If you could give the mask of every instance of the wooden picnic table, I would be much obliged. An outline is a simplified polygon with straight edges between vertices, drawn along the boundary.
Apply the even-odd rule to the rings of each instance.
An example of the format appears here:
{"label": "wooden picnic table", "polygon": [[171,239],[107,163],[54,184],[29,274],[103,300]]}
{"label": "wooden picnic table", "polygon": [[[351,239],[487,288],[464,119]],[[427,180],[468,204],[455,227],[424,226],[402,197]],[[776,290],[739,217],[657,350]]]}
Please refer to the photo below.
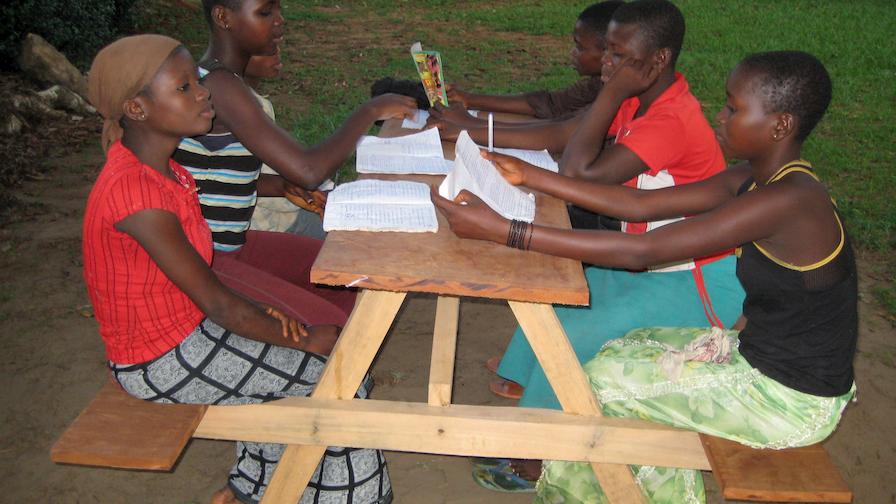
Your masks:
{"label": "wooden picnic table", "polygon": [[[602,417],[596,399],[551,304],[588,305],[588,289],[580,262],[506,247],[495,243],[460,239],[452,233],[441,213],[437,233],[390,233],[333,231],[329,234],[310,274],[314,283],[338,286],[353,285],[362,291],[311,398],[289,398],[269,403],[227,408],[210,408],[194,436],[289,444],[265,493],[263,503],[296,503],[327,446],[334,445],[456,455],[590,461],[604,490],[613,503],[644,502],[627,463],[703,469],[710,468],[697,434],[636,420]],[[561,404],[564,411],[509,407],[451,405],[451,400],[460,298],[481,297],[506,300],[519,322]],[[353,399],[408,292],[434,293],[438,295],[427,404]],[[569,221],[563,201],[538,193],[535,223],[569,228]],[[402,134],[397,120],[384,124],[382,136]],[[442,177],[410,176],[401,178],[437,184]],[[453,158],[453,144],[445,143],[446,155]]]}

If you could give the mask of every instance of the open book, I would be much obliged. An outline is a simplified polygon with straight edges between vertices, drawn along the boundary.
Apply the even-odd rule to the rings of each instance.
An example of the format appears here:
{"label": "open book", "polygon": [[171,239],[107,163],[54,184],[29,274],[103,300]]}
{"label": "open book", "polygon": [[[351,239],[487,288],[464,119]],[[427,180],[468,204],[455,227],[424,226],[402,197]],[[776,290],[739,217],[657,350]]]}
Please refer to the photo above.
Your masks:
{"label": "open book", "polygon": [[559,173],[559,166],[547,150],[534,150],[511,148],[501,148],[495,147],[494,151],[511,156],[516,157],[530,164],[555,173]]}
{"label": "open book", "polygon": [[367,179],[339,185],[329,194],[323,221],[324,231],[344,230],[352,231],[438,232],[438,223],[434,207],[430,198],[429,187],[422,183],[406,181],[388,181]]}
{"label": "open book", "polygon": [[440,53],[436,51],[424,51],[420,42],[417,42],[412,45],[410,50],[418,73],[423,84],[426,94],[431,106],[440,101],[443,105],[448,106],[448,102],[447,93],[444,81]]}
{"label": "open book", "polygon": [[415,134],[397,137],[387,138],[372,136],[363,136],[357,146],[357,155],[356,170],[360,173],[426,174],[435,174],[440,175],[448,173],[452,168],[452,162],[444,159],[440,136],[437,128],[431,128]]}
{"label": "open book", "polygon": [[492,163],[481,157],[479,148],[472,140],[465,129],[459,135],[456,145],[454,168],[447,176],[439,188],[439,195],[453,200],[461,190],[466,189],[479,197],[494,210],[505,218],[533,222],[535,215],[535,196],[507,183]]}

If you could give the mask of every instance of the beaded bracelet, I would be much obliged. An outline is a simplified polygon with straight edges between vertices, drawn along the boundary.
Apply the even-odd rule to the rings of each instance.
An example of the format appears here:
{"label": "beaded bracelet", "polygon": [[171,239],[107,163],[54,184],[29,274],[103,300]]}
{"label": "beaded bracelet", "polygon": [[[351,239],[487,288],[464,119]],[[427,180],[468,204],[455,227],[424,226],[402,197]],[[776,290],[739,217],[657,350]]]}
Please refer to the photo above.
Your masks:
{"label": "beaded bracelet", "polygon": [[[534,226],[526,222],[519,220],[512,220],[507,239],[506,246],[523,250],[528,249],[528,244],[531,243],[531,237]],[[528,234],[528,243],[527,242],[527,232]]]}

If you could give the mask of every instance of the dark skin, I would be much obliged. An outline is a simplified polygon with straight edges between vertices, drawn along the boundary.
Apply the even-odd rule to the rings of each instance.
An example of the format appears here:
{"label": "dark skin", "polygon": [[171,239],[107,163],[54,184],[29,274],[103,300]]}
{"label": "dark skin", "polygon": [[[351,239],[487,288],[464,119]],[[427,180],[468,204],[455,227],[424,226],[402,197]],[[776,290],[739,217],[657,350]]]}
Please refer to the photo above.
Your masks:
{"label": "dark skin", "polygon": [[[693,217],[638,235],[604,231],[584,231],[535,226],[531,243],[532,250],[609,267],[636,269],[709,255],[753,240],[778,258],[798,266],[812,264],[826,257],[839,244],[840,232],[832,204],[824,186],[807,175],[794,174],[766,187],[766,182],[781,166],[800,157],[801,143],[794,138],[798,119],[788,112],[766,112],[762,98],[753,92],[752,75],[737,68],[732,72],[727,85],[728,102],[717,117],[717,135],[725,155],[747,160],[705,181],[653,191],[644,191],[621,186],[578,181],[545,171],[512,157],[484,152],[509,182],[547,193],[591,210],[630,221],[658,220],[689,215]],[[506,243],[510,224],[469,192],[462,192],[454,202],[433,194],[433,200],[458,236]],[[737,189],[750,177],[759,182],[756,190],[737,196]]]}
{"label": "dark skin", "polygon": [[[257,183],[257,191],[259,196],[274,196],[283,195],[297,206],[318,214],[322,217],[326,202],[326,194],[318,190],[306,191],[300,187],[288,183],[283,177],[267,173],[261,173]],[[279,76],[283,66],[281,59],[281,52],[278,45],[273,55],[253,55],[248,62],[244,72],[244,82],[255,90],[262,79],[273,79]]]}
{"label": "dark skin", "polygon": [[[480,95],[464,92],[449,85],[448,92],[450,107],[437,106],[431,111],[432,117],[429,124],[439,127],[442,138],[454,141],[461,130],[467,129],[475,143],[485,144],[488,140],[487,122],[483,119],[470,116],[466,109],[473,108],[498,112],[506,112],[532,116],[535,112],[528,103],[524,95],[504,96]],[[553,152],[562,152],[580,122],[580,115],[564,120],[538,120],[514,123],[495,121],[494,126],[494,142],[497,146],[530,149],[547,149]],[[602,61],[607,45],[606,38],[577,20],[573,33],[574,45],[570,54],[571,64],[581,76],[601,76]]]}
{"label": "dark skin", "polygon": [[644,39],[639,25],[610,22],[607,35],[608,50],[604,53],[602,74],[605,84],[594,103],[583,117],[576,132],[572,135],[560,161],[560,173],[577,178],[610,184],[620,184],[647,170],[647,165],[635,154],[625,146],[616,144],[604,147],[603,139],[607,137],[609,128],[623,101],[634,96],[638,97],[640,105],[635,117],[643,116],[651,105],[675,80],[675,71],[672,61],[672,51],[668,48],[652,49]]}
{"label": "dark skin", "polygon": [[[573,32],[573,46],[570,52],[570,64],[582,77],[600,76],[602,65],[601,61],[607,44],[605,37],[580,21],[576,21]],[[462,105],[464,109],[469,108],[533,116],[535,111],[527,101],[525,95],[486,95],[467,92],[448,84],[448,93],[449,103]],[[453,120],[456,116],[452,114],[445,119]]]}
{"label": "dark skin", "polygon": [[[688,215],[694,216],[639,235],[627,235],[619,232],[563,230],[535,225],[531,242],[531,250],[585,261],[602,266],[636,269],[707,255],[751,241],[756,242],[777,258],[797,266],[807,266],[827,257],[839,245],[841,233],[831,200],[823,185],[808,175],[800,173],[790,174],[771,185],[766,184],[784,164],[800,158],[802,142],[795,138],[799,119],[788,112],[767,111],[763,97],[756,92],[755,75],[738,67],[731,74],[726,85],[727,103],[717,116],[717,137],[726,156],[747,160],[703,182],[651,191],[574,180],[545,171],[512,157],[483,151],[483,157],[492,161],[510,184],[527,186],[595,211],[633,221],[653,220]],[[433,190],[432,199],[458,236],[505,243],[511,225],[475,196],[464,190],[454,202],[442,198]],[[514,472],[527,479],[535,480],[539,477],[541,462],[536,460],[515,460],[511,465]],[[751,177],[758,184],[755,190],[737,196],[738,188]],[[749,322],[742,317],[736,327],[741,328]]]}
{"label": "dark skin", "polygon": [[[217,61],[226,69],[210,73],[203,82],[217,100],[212,98],[217,112],[212,133],[231,131],[252,152],[289,182],[304,189],[313,190],[324,180],[332,175],[354,150],[357,141],[376,120],[412,116],[416,109],[415,100],[409,97],[391,94],[379,96],[363,105],[330,137],[315,147],[302,147],[289,132],[279,127],[265,114],[241,77],[251,56],[273,54],[282,40],[284,20],[281,14],[279,0],[244,0],[238,9],[232,10],[220,5],[213,7],[210,43],[200,62],[207,64]],[[282,189],[278,191],[275,185],[264,182],[259,185],[259,196],[284,196]]]}
{"label": "dark skin", "polygon": [[[209,318],[230,331],[260,341],[326,355],[331,351],[339,332],[336,326],[305,327],[276,310],[259,308],[232,292],[223,285],[188,240],[176,216],[164,210],[141,210],[115,223],[114,228],[131,236],[143,247],[158,266]],[[147,90],[124,103],[124,131],[122,143],[144,163],[164,176],[177,181],[168,163],[182,137],[200,135],[209,129],[215,113],[208,100],[209,92],[199,84],[195,64],[187,51],[181,48],[175,51],[157,72]]]}

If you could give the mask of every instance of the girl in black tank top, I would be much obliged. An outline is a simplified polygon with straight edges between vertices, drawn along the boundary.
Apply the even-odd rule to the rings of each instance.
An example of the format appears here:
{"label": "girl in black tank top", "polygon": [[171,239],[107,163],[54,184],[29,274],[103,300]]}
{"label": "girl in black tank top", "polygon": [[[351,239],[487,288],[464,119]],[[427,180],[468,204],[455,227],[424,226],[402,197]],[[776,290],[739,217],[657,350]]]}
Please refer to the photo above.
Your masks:
{"label": "girl in black tank top", "polygon": [[[740,332],[689,328],[642,328],[609,343],[584,367],[606,415],[638,417],[724,437],[757,447],[783,448],[820,442],[833,431],[854,391],[852,362],[857,340],[856,268],[848,236],[827,191],[801,156],[802,143],[823,115],[831,99],[831,81],[821,62],[804,52],[784,51],[749,55],[728,76],[726,105],[717,116],[716,136],[727,157],[746,160],[703,182],[649,191],[585,182],[546,172],[517,159],[495,153],[483,153],[510,183],[547,193],[594,212],[628,221],[648,221],[687,216],[691,217],[636,236],[608,231],[581,231],[506,221],[471,193],[462,193],[455,202],[433,195],[433,200],[460,237],[490,240],[603,266],[637,270],[734,248],[740,249],[737,273],[746,293]],[[544,466],[538,489],[544,501],[558,494],[573,502],[595,502],[601,493],[592,472],[578,463],[554,461]],[[700,482],[694,474],[669,477],[664,481],[653,472],[638,480],[649,495],[693,495]],[[618,93],[646,80],[653,71],[646,62],[627,62],[616,69],[602,91]]]}

